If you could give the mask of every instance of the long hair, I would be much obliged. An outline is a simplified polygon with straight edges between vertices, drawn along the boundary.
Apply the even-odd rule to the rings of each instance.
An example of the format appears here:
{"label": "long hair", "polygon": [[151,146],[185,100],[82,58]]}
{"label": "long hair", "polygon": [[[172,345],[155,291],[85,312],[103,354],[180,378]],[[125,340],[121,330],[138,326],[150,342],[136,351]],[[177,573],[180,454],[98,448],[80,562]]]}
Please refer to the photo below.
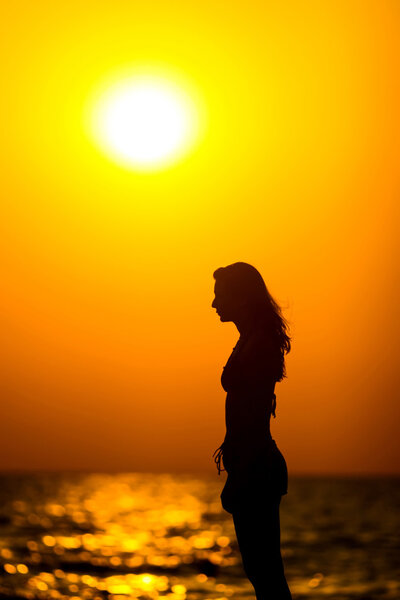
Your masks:
{"label": "long hair", "polygon": [[281,308],[271,295],[259,271],[250,264],[243,262],[236,262],[227,266],[216,269],[213,274],[214,279],[220,281],[228,294],[243,302],[251,315],[255,318],[259,328],[267,334],[273,345],[276,361],[276,376],[276,381],[280,381],[286,376],[285,355],[291,350],[291,339],[289,335],[289,324],[282,314]]}

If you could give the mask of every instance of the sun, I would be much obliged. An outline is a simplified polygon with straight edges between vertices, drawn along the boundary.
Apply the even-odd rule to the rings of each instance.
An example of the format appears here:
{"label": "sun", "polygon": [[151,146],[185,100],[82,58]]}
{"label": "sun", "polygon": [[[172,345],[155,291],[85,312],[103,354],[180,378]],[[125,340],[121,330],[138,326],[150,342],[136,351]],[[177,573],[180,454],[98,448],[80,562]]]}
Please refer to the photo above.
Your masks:
{"label": "sun", "polygon": [[194,102],[187,90],[171,79],[158,75],[142,73],[123,78],[105,87],[98,95],[92,111],[91,125],[92,133],[103,150],[116,161],[126,166],[139,170],[152,170],[166,166],[176,161],[189,151],[197,136],[199,116]]}

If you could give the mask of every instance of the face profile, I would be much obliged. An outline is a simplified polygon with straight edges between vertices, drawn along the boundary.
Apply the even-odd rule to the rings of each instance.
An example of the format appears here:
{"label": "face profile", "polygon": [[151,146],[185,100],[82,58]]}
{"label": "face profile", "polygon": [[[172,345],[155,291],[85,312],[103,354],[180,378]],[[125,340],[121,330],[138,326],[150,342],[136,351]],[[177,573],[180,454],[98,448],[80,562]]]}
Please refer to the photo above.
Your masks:
{"label": "face profile", "polygon": [[216,309],[216,312],[219,316],[221,321],[230,320],[225,318],[227,313],[227,307],[229,316],[229,296],[223,292],[219,283],[220,282],[216,282],[214,288],[214,299],[211,306]]}
{"label": "face profile", "polygon": [[222,322],[234,321],[241,312],[243,312],[244,303],[239,301],[228,289],[221,281],[215,281],[214,294],[215,296],[211,306],[216,309],[216,312],[219,316]]}

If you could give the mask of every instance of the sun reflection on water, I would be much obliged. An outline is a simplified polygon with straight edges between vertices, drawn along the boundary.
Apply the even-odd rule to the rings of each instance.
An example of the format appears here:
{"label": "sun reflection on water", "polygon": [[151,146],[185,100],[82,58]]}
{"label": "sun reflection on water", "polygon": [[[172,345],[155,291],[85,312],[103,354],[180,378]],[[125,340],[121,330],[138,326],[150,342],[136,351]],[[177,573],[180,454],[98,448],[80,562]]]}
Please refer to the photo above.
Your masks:
{"label": "sun reflection on water", "polygon": [[[228,520],[215,519],[222,514],[217,491],[214,500],[209,502],[206,484],[196,479],[184,478],[180,480],[168,475],[151,476],[130,474],[117,476],[95,475],[78,478],[75,482],[56,488],[49,479],[45,499],[38,496],[30,501],[15,498],[11,505],[13,525],[19,528],[21,545],[18,549],[18,557],[23,556],[25,563],[17,561],[11,548],[4,547],[0,549],[5,574],[19,578],[12,587],[21,597],[30,598],[122,598],[156,598],[160,596],[176,600],[183,600],[197,592],[198,596],[220,597],[222,591],[229,594],[230,586],[216,587],[215,574],[220,565],[238,565],[239,555],[233,556],[231,544],[233,532]],[[1,592],[10,591],[11,580],[2,581]],[[205,523],[204,514],[211,516],[211,521]]]}
{"label": "sun reflection on water", "polygon": [[[139,474],[30,476],[25,479],[8,479],[1,489],[2,499],[0,550],[0,596],[32,599],[121,600],[129,598],[143,600],[166,598],[173,600],[227,600],[238,597],[244,600],[254,599],[252,587],[244,575],[231,517],[221,509],[219,495],[222,487],[219,481],[186,476]],[[371,582],[365,556],[356,553],[357,543],[374,543],[384,535],[389,545],[384,560],[387,565],[392,554],[389,546],[396,543],[390,532],[395,530],[394,523],[382,520],[382,510],[376,511],[369,504],[369,520],[376,518],[382,531],[369,530],[367,542],[364,527],[358,532],[348,531],[347,536],[353,540],[350,549],[336,541],[338,529],[325,507],[330,501],[339,506],[328,486],[315,486],[314,499],[310,505],[310,484],[304,487],[305,502],[301,502],[302,487],[300,482],[293,495],[293,502],[283,514],[282,551],[292,592],[299,598],[323,599],[368,596],[395,600],[400,596],[398,580],[384,575]],[[356,505],[343,506],[344,523],[351,525]],[[344,565],[349,565],[349,556],[359,556],[350,577],[343,577]],[[337,497],[350,498],[338,487]],[[303,560],[298,560],[300,548]],[[393,492],[386,497],[394,498]]]}

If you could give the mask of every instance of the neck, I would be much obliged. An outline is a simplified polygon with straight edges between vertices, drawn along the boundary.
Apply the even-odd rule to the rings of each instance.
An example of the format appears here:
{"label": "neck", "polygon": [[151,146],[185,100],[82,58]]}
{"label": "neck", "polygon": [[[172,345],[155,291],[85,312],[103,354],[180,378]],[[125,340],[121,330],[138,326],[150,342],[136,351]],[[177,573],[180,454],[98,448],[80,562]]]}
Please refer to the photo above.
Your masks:
{"label": "neck", "polygon": [[235,320],[234,322],[242,338],[248,337],[252,335],[258,331],[259,327],[253,318],[246,316]]}

